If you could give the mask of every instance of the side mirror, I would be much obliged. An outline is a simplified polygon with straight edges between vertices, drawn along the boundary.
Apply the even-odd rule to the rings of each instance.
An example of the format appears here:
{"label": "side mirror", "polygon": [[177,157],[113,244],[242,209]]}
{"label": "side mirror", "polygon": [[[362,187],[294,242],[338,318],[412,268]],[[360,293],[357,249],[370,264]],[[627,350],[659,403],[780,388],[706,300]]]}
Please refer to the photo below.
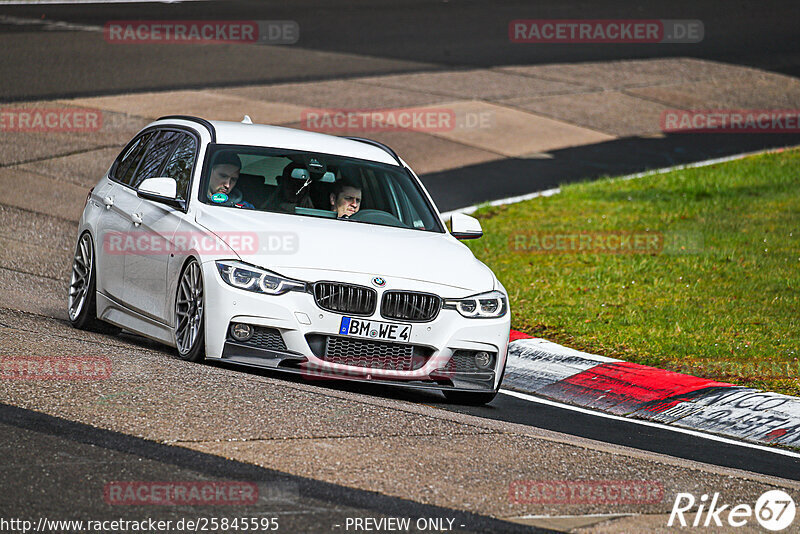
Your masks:
{"label": "side mirror", "polygon": [[476,239],[482,237],[483,234],[481,226],[479,221],[473,217],[460,213],[454,213],[451,217],[451,234],[457,239]]}
{"label": "side mirror", "polygon": [[185,209],[185,202],[177,198],[177,183],[175,179],[168,177],[155,177],[146,179],[142,181],[137,190],[137,195],[141,198],[158,202],[181,209]]}
{"label": "side mirror", "polygon": [[139,192],[173,199],[177,197],[177,183],[173,178],[165,177],[158,177],[154,178],[148,178],[141,182],[138,188]]}

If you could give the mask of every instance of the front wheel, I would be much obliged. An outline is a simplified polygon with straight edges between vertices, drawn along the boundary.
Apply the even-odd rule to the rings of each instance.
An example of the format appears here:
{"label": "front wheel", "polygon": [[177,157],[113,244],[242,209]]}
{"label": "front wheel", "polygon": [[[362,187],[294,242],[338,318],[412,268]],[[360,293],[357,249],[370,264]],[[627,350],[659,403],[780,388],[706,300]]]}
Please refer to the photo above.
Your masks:
{"label": "front wheel", "polygon": [[73,260],[68,297],[68,309],[69,319],[72,326],[79,329],[111,334],[116,334],[120,332],[120,328],[100,320],[96,317],[96,275],[95,256],[93,242],[89,232],[85,232],[78,240]]}
{"label": "front wheel", "polygon": [[204,331],[204,298],[202,274],[199,263],[192,258],[184,268],[180,277],[177,292],[175,306],[175,340],[179,355],[184,360],[195,362],[203,361],[205,340]]}

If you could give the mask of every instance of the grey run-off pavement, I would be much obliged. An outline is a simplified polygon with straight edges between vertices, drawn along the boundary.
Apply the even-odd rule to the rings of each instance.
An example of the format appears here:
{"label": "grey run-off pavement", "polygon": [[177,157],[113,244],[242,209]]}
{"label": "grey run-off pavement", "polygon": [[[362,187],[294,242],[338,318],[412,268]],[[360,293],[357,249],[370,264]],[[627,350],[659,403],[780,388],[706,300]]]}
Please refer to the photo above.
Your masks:
{"label": "grey run-off pavement", "polygon": [[[662,115],[666,110],[761,109],[800,109],[800,81],[788,76],[750,68],[688,58],[661,59],[491,68],[358,77],[341,80],[130,94],[10,104],[6,109],[79,108],[100,111],[103,127],[95,133],[6,133],[0,149],[0,183],[7,185],[18,179],[21,172],[28,182],[45,186],[42,175],[59,178],[53,193],[77,197],[100,176],[125,141],[146,123],[162,115],[187,114],[211,119],[240,121],[246,113],[255,122],[301,128],[315,127],[308,114],[322,109],[371,110],[416,110],[446,113],[455,120],[453,128],[383,131],[336,129],[331,133],[367,136],[389,144],[416,170],[442,211],[554,187],[567,182],[609,175],[619,175],[773,147],[800,144],[800,133],[662,133]],[[24,208],[31,202],[22,191],[19,198],[9,201]]]}

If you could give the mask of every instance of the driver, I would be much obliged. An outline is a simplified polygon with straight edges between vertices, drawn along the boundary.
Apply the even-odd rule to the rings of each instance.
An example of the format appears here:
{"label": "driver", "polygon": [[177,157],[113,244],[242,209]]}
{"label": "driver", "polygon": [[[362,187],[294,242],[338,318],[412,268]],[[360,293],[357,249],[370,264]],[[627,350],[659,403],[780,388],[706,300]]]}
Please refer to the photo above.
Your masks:
{"label": "driver", "polygon": [[330,195],[330,204],[331,210],[336,212],[338,218],[348,218],[355,214],[360,208],[362,197],[361,189],[358,185],[347,179],[342,179],[335,184],[333,190]]}
{"label": "driver", "polygon": [[233,152],[222,152],[217,155],[211,168],[208,184],[207,197],[212,203],[227,206],[234,206],[243,208],[254,209],[253,205],[243,199],[241,191],[234,189],[238,180],[241,167],[241,163],[238,155]]}

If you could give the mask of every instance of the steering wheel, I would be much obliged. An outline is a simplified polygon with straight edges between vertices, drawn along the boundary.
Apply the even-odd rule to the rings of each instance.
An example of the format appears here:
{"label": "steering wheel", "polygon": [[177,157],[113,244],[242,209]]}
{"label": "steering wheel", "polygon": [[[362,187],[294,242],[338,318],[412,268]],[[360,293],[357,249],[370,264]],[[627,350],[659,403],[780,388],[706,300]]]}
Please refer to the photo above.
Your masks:
{"label": "steering wheel", "polygon": [[409,226],[393,215],[385,211],[372,209],[365,209],[357,212],[348,218],[354,221],[364,222],[388,226],[405,228],[409,228]]}

